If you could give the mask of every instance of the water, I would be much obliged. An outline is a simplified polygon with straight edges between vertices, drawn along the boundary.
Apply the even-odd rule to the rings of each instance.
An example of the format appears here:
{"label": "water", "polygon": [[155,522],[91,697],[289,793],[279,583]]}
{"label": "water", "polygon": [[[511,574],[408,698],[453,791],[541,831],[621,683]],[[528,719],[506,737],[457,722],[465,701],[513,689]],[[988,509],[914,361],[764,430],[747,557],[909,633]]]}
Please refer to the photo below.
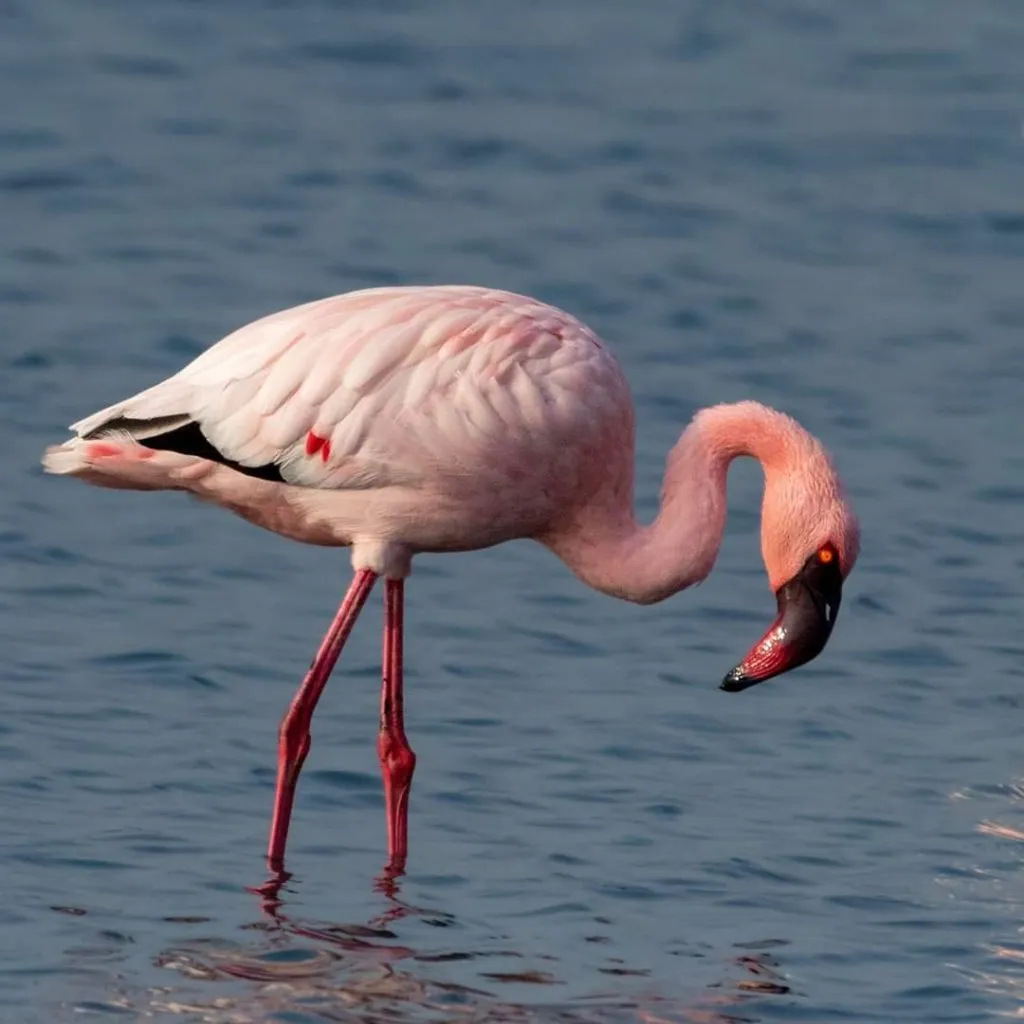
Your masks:
{"label": "water", "polygon": [[[0,577],[3,647],[0,987],[3,1021],[170,1020],[291,1024],[357,1019],[695,1022],[982,1021],[1024,1013],[1022,673],[1024,258],[1022,17],[1016,0],[795,0],[783,3],[361,2],[7,2],[0,6],[0,391],[4,438]],[[714,687],[773,614],[757,552],[757,469],[733,469],[729,531],[716,573],[705,586],[651,609],[632,608],[587,592],[542,550],[523,544],[475,555],[422,559],[409,589],[408,728],[419,758],[411,815],[413,857],[399,894],[374,889],[385,843],[374,745],[380,615],[373,601],[320,708],[291,838],[292,879],[277,901],[258,897],[278,720],[349,578],[345,555],[298,547],[179,496],[103,492],[41,475],[37,456],[75,418],[165,376],[226,331],[278,307],[361,286],[407,281],[488,283],[535,294],[580,315],[612,343],[634,385],[640,425],[639,484],[645,514],[653,509],[665,451],[698,405],[752,396],[795,413],[833,449],[865,525],[864,552],[827,655],[798,673],[735,698]]]}

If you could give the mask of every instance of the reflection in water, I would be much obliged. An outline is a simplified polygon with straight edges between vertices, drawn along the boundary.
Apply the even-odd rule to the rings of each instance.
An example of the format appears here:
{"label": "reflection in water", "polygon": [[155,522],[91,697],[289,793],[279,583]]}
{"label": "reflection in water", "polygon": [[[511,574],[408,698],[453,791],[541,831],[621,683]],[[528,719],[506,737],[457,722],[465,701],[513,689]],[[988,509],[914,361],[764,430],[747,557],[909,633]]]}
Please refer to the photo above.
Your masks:
{"label": "reflection in water", "polygon": [[[400,1021],[514,1021],[568,1024],[611,1024],[628,1021],[643,1024],[756,1024],[757,999],[790,991],[774,957],[762,947],[748,949],[731,960],[728,976],[711,987],[707,996],[685,1002],[652,993],[641,996],[616,994],[612,989],[579,1000],[519,1003],[501,998],[500,985],[558,986],[557,964],[549,971],[481,970],[479,987],[419,976],[415,965],[434,965],[490,958],[525,959],[512,951],[458,951],[424,954],[400,943],[393,925],[413,915],[449,926],[455,919],[443,912],[402,902],[398,876],[383,875],[375,886],[388,899],[388,909],[365,924],[329,924],[295,920],[287,913],[285,895],[294,879],[284,872],[249,890],[257,896],[262,917],[246,927],[246,942],[202,938],[161,952],[155,965],[178,974],[182,984],[75,1006],[77,1012],[135,1014],[148,1020],[185,1020],[205,1024],[274,1024],[320,1024],[327,1021],[359,1021],[369,1024]],[[611,957],[599,971],[611,978],[647,975]]]}
{"label": "reflection in water", "polygon": [[[999,999],[1005,1006],[998,1016],[1015,1019],[1024,1019],[1024,944],[1020,937],[1024,927],[1023,923],[1001,942],[988,943],[984,948],[985,966],[981,969],[959,968],[982,991]],[[975,826],[980,834],[1012,843],[1024,842],[1024,778],[994,789],[961,790],[953,794],[955,799],[990,800],[998,797],[1001,801],[999,819],[984,818]],[[971,896],[979,903],[997,902],[1003,912],[1009,904],[1014,907],[1018,921],[1024,913],[1024,886],[1014,882],[1014,876],[1020,873],[1020,858],[1018,854],[1010,865],[1000,859],[994,863],[975,867],[973,873],[975,884]]]}

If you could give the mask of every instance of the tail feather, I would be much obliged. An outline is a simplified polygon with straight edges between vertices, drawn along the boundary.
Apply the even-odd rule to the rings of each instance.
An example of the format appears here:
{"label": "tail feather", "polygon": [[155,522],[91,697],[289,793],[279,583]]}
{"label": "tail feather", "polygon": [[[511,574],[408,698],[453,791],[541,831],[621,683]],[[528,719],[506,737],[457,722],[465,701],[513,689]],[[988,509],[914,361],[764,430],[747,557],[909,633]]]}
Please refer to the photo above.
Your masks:
{"label": "tail feather", "polygon": [[[98,421],[96,416],[82,422],[91,424],[89,430],[79,435],[78,441],[94,443],[102,447],[105,441],[128,450],[134,447],[150,452],[172,452],[180,455],[203,459],[225,465],[245,475],[274,482],[284,482],[279,466],[273,463],[257,466],[245,466],[225,455],[208,440],[197,421],[187,414],[172,414],[144,419],[118,415]],[[74,446],[74,441],[60,447],[48,449],[47,456]],[[75,470],[62,470],[73,475],[83,475]],[[55,457],[57,466],[63,464],[60,457]],[[52,472],[63,472],[57,469],[46,467]]]}
{"label": "tail feather", "polygon": [[180,489],[182,485],[179,473],[196,462],[191,457],[171,452],[156,451],[137,444],[128,439],[118,440],[87,440],[75,438],[67,442],[47,448],[42,459],[43,468],[48,473],[73,476],[98,486],[117,489],[146,490]]}
{"label": "tail feather", "polygon": [[99,452],[103,446],[114,446],[126,452],[134,451],[133,462],[164,452],[219,463],[251,477],[283,483],[279,467],[273,462],[259,466],[244,466],[219,450],[208,440],[193,413],[182,411],[196,408],[197,396],[193,387],[177,375],[121,402],[108,407],[72,424],[71,429],[79,436],[64,445],[48,449],[43,462],[48,471],[79,476],[96,483],[94,468],[86,469],[80,462],[83,449],[79,445],[96,445]]}

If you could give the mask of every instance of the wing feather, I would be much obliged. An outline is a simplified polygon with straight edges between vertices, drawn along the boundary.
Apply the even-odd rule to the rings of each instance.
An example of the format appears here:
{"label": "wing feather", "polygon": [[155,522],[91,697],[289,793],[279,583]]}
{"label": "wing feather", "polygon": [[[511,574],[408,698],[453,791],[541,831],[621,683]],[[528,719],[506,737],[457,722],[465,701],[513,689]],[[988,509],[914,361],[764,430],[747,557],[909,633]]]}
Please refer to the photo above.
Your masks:
{"label": "wing feather", "polygon": [[302,382],[309,375],[311,359],[311,345],[295,344],[268,366],[253,402],[254,407],[264,416],[270,416],[276,412],[297,393]]}
{"label": "wing feather", "polygon": [[373,339],[373,344],[362,344],[345,366],[341,382],[346,388],[361,394],[371,391],[396,370],[416,347],[419,340],[419,330],[414,324],[383,331]]}
{"label": "wing feather", "polygon": [[285,452],[295,447],[305,451],[305,439],[310,430],[321,436],[326,436],[325,432],[316,429],[317,407],[300,401],[291,401],[284,405],[271,415],[263,418],[260,429],[260,433],[271,451]]}

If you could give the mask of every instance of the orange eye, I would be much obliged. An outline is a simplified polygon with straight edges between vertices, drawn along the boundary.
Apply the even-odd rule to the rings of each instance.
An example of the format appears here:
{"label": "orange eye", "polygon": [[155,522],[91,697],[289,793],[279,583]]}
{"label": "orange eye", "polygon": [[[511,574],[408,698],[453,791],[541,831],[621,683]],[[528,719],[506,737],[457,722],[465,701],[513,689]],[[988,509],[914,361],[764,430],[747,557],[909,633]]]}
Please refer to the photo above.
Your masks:
{"label": "orange eye", "polygon": [[834,551],[829,547],[824,547],[818,551],[818,558],[821,563],[826,564],[830,563],[834,559],[835,555]]}

